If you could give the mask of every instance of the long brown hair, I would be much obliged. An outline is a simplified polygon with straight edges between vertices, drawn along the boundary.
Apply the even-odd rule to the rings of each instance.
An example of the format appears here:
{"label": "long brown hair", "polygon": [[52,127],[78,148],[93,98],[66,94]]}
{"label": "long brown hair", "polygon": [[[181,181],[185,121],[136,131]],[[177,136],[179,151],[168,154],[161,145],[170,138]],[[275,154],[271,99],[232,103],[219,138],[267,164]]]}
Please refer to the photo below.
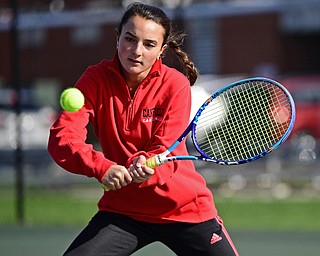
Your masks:
{"label": "long brown hair", "polygon": [[170,49],[174,52],[183,66],[187,77],[190,82],[191,87],[195,83],[198,77],[198,71],[193,62],[187,53],[183,51],[181,47],[182,47],[186,34],[178,31],[173,31],[172,24],[171,20],[168,17],[160,8],[142,3],[136,2],[129,5],[126,10],[120,21],[117,29],[119,34],[122,32],[123,27],[132,16],[138,16],[155,22],[163,27],[165,32],[164,36],[164,40],[163,44],[167,44]]}

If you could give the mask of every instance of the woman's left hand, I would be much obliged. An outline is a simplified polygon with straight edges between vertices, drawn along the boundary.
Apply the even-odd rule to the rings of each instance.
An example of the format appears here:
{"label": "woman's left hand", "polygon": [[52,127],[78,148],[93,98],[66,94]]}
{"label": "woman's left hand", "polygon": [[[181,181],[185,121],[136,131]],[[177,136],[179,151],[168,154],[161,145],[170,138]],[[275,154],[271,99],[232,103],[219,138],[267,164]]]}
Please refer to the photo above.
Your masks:
{"label": "woman's left hand", "polygon": [[154,173],[154,169],[150,168],[145,165],[146,159],[144,156],[139,156],[133,160],[133,162],[130,166],[128,170],[133,180],[133,182],[137,183],[141,183],[147,180],[149,180]]}

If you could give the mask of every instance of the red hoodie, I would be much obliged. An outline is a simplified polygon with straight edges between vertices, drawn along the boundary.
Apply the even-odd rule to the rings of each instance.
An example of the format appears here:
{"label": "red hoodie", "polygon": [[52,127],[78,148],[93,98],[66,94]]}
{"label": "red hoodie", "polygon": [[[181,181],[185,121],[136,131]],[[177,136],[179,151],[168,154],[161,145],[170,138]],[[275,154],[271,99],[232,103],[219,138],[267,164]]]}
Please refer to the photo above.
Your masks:
{"label": "red hoodie", "polygon": [[[160,60],[155,63],[149,74],[141,83],[132,99],[125,81],[120,72],[118,59],[116,54],[112,61],[104,60],[99,64],[89,67],[75,85],[85,96],[85,105],[80,111],[72,113],[63,111],[51,128],[48,149],[52,157],[61,167],[70,172],[96,178],[100,182],[106,172],[112,165],[117,164],[128,167],[134,158],[139,155],[144,155],[148,158],[162,152],[172,144],[181,134],[188,124],[191,104],[190,85],[185,76],[176,70],[165,65]],[[192,161],[177,161],[167,163],[157,167],[151,179],[142,183],[132,183],[120,190],[105,192],[98,204],[100,211],[110,211],[120,213],[141,221],[160,223],[175,221],[195,223],[202,222],[216,217],[217,213],[211,192],[206,186],[204,179],[195,169]],[[100,143],[102,152],[95,150],[92,145],[86,143],[87,132],[86,127],[89,122],[93,125],[95,133]],[[175,155],[188,155],[184,141],[173,151]]]}

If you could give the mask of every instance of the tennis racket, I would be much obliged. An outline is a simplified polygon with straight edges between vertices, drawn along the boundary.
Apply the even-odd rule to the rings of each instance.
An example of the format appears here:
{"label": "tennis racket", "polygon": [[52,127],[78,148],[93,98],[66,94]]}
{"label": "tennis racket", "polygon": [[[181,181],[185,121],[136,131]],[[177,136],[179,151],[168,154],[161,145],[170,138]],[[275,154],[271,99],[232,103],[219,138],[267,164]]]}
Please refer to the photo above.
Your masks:
{"label": "tennis racket", "polygon": [[[169,161],[180,160],[199,160],[217,163],[223,165],[236,165],[251,162],[265,156],[277,148],[287,139],[293,128],[295,119],[295,105],[292,97],[286,88],[279,83],[270,79],[257,77],[241,80],[233,83],[223,88],[216,92],[203,103],[186,129],[178,139],[164,152],[148,159],[145,164],[149,167],[154,168]],[[189,133],[191,132],[192,141],[200,156],[168,156],[184,139]]]}
{"label": "tennis racket", "polygon": [[[145,164],[151,168],[155,168],[169,161],[182,160],[200,160],[225,165],[236,165],[251,162],[265,156],[280,146],[288,137],[293,129],[295,118],[295,105],[292,97],[286,88],[279,83],[270,79],[257,77],[238,81],[223,88],[216,92],[207,99],[199,109],[186,129],[178,139],[165,151],[148,159]],[[190,132],[193,143],[200,156],[168,156],[186,137]],[[110,189],[106,185],[101,184],[106,191]]]}

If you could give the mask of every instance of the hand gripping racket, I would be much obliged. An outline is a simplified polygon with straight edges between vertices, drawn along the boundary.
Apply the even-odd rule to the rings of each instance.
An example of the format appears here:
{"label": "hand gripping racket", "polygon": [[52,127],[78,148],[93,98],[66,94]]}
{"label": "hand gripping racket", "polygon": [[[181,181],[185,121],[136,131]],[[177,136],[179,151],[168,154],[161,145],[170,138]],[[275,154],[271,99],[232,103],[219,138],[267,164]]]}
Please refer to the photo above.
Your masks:
{"label": "hand gripping racket", "polygon": [[[288,137],[293,128],[295,117],[295,105],[292,97],[285,87],[275,81],[265,78],[250,78],[233,83],[223,88],[215,93],[203,103],[186,129],[178,139],[164,152],[148,159],[145,164],[149,167],[154,168],[169,161],[180,160],[199,160],[217,163],[223,165],[236,165],[251,162],[260,158],[271,152],[280,146]],[[185,138],[191,132],[193,143],[200,156],[168,156]],[[104,189],[108,190],[107,186],[103,185]]]}
{"label": "hand gripping racket", "polygon": [[[250,78],[233,83],[223,88],[215,93],[203,103],[186,129],[178,139],[166,151],[147,160],[146,165],[149,167],[154,168],[169,161],[178,160],[200,160],[217,163],[223,165],[233,165],[247,163],[258,159],[268,154],[280,146],[288,137],[294,125],[295,117],[295,105],[292,97],[285,87],[275,81],[265,78]],[[200,156],[168,156],[188,134],[190,130],[193,143]]]}

